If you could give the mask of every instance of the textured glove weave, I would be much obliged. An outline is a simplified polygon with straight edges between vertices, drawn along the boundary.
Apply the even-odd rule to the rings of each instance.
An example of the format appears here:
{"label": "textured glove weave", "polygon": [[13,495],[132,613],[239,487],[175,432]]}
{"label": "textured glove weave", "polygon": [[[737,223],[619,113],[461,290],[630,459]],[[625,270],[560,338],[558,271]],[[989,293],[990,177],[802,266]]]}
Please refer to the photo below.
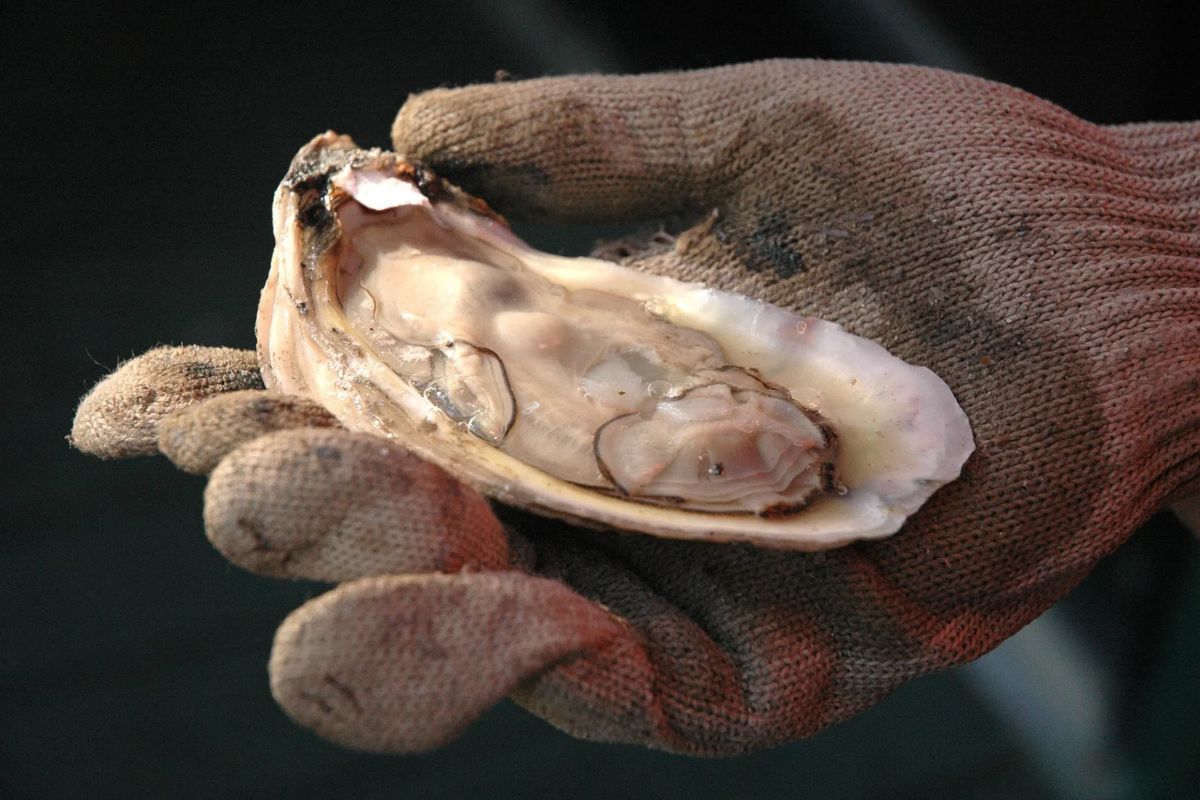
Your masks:
{"label": "textured glove weave", "polygon": [[610,654],[555,668],[519,692],[529,706],[578,735],[643,741],[692,752],[725,753],[801,736],[863,709],[906,679],[981,655],[1045,609],[1138,526],[1200,470],[1200,125],[1098,127],[1018,90],[954,74],[872,64],[769,62],[696,73],[615,79],[586,77],[428,93],[411,99],[396,122],[396,145],[521,218],[610,219],[713,209],[711,225],[683,234],[671,249],[631,257],[639,267],[737,290],[842,324],[947,379],[972,420],[979,449],[960,481],[946,488],[896,537],[827,554],[782,554],[631,538],[533,533],[541,573],[555,575],[630,620],[646,642],[639,660],[620,642]]}
{"label": "textured glove weave", "polygon": [[905,66],[775,61],[696,72],[619,78],[582,76],[433,91],[409,98],[394,126],[395,147],[515,217],[553,221],[695,218],[700,223],[677,236],[653,235],[604,249],[639,268],[731,289],[838,323],[946,379],[971,420],[977,446],[960,479],[943,488],[892,538],[811,555],[582,530],[504,508],[501,526],[482,499],[383,440],[342,430],[317,409],[262,392],[237,392],[161,419],[215,391],[250,388],[257,379],[246,354],[190,349],[150,352],[101,383],[79,407],[75,444],[103,455],[130,455],[160,448],[188,470],[211,469],[205,515],[209,536],[231,560],[268,574],[346,582],[294,612],[280,629],[271,661],[272,688],[289,715],[335,741],[378,750],[414,750],[440,745],[505,693],[572,734],[709,756],[739,753],[805,736],[870,706],[905,680],[982,655],[1051,605],[1166,501],[1200,491],[1200,124],[1095,126],[1019,90],[956,74]]}

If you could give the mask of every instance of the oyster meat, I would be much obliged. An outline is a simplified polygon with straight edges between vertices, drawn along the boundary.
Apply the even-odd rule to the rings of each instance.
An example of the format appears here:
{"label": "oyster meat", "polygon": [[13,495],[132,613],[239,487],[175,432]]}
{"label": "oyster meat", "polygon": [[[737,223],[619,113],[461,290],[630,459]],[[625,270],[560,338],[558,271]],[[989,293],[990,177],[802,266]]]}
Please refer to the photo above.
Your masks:
{"label": "oyster meat", "polygon": [[731,293],[637,272],[605,261],[540,254],[520,241],[486,205],[386,151],[358,149],[349,138],[326,132],[301,149],[275,197],[276,248],[257,321],[260,360],[268,388],[313,397],[353,429],[386,435],[500,501],[587,524],[667,536],[814,550],[892,533],[940,486],[956,477],[974,445],[967,419],[946,385],[930,370],[902,362],[882,348],[833,324]]}

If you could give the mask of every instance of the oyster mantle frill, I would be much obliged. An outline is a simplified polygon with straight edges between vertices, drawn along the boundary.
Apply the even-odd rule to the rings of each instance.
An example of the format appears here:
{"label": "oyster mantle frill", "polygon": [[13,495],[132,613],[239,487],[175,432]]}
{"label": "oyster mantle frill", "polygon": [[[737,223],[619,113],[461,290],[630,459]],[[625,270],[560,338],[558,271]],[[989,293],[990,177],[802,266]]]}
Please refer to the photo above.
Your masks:
{"label": "oyster mantle frill", "polygon": [[929,369],[908,364],[832,323],[730,293],[638,272],[601,260],[551,256],[528,248],[488,207],[389,152],[358,149],[350,139],[327,132],[301,150],[275,196],[276,248],[257,321],[260,360],[267,387],[319,400],[350,429],[384,434],[498,500],[574,521],[661,536],[815,549],[891,534],[940,486],[957,477],[973,446],[969,423],[947,386]]}

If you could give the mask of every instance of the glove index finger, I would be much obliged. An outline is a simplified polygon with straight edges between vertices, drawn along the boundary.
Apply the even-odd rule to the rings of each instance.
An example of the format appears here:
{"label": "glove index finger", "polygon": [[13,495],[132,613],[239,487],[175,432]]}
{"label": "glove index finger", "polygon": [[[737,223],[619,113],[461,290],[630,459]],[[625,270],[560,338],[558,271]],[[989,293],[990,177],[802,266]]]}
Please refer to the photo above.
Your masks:
{"label": "glove index finger", "polygon": [[632,221],[709,207],[719,200],[722,187],[723,155],[740,125],[738,113],[714,115],[710,104],[720,102],[742,72],[735,67],[694,72],[623,76],[566,76],[434,90],[410,96],[395,120],[392,132],[394,149],[411,160],[420,161],[513,218],[557,222]]}
{"label": "glove index finger", "polygon": [[244,389],[263,389],[263,383],[254,351],[217,347],[181,346],[155,348],[125,363],[97,384],[80,402],[68,440],[80,451],[104,458],[120,458],[157,453],[159,423],[173,412],[216,394]]}

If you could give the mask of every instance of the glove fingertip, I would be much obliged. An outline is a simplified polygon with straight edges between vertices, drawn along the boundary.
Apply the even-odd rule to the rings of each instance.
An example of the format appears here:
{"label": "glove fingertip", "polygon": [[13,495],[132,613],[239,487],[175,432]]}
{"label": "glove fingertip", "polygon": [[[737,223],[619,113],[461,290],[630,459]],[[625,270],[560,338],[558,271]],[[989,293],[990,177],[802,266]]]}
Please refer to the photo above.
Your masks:
{"label": "glove fingertip", "polygon": [[254,352],[227,348],[187,346],[156,348],[123,364],[103,379],[80,401],[67,442],[82,452],[102,458],[121,458],[156,454],[159,422],[174,411],[211,395],[238,389],[263,387]]}
{"label": "glove fingertip", "polygon": [[157,448],[183,471],[199,475],[208,475],[225,456],[242,444],[269,432],[305,427],[338,427],[338,421],[319,404],[304,398],[251,389],[230,392],[175,411],[162,421],[158,429]]}
{"label": "glove fingertip", "polygon": [[421,160],[428,156],[437,130],[444,130],[448,127],[438,106],[437,99],[444,91],[435,89],[420,93],[409,94],[393,122],[391,130],[391,138],[395,151],[410,159]]}
{"label": "glove fingertip", "polygon": [[347,583],[297,609],[278,629],[270,661],[271,687],[276,700],[293,719],[327,739],[353,748],[379,752],[419,752],[442,746],[524,680],[574,653],[586,652],[625,630],[610,614],[556,581],[511,572],[461,575],[378,576]]}
{"label": "glove fingertip", "polygon": [[655,76],[632,78],[576,75],[434,90],[410,96],[399,112],[392,128],[393,146],[403,157],[423,163],[512,219],[549,222],[619,222],[663,216],[691,206],[707,189],[694,180],[695,163],[685,133],[670,116],[666,121],[643,112],[648,103],[674,103],[678,87]]}

